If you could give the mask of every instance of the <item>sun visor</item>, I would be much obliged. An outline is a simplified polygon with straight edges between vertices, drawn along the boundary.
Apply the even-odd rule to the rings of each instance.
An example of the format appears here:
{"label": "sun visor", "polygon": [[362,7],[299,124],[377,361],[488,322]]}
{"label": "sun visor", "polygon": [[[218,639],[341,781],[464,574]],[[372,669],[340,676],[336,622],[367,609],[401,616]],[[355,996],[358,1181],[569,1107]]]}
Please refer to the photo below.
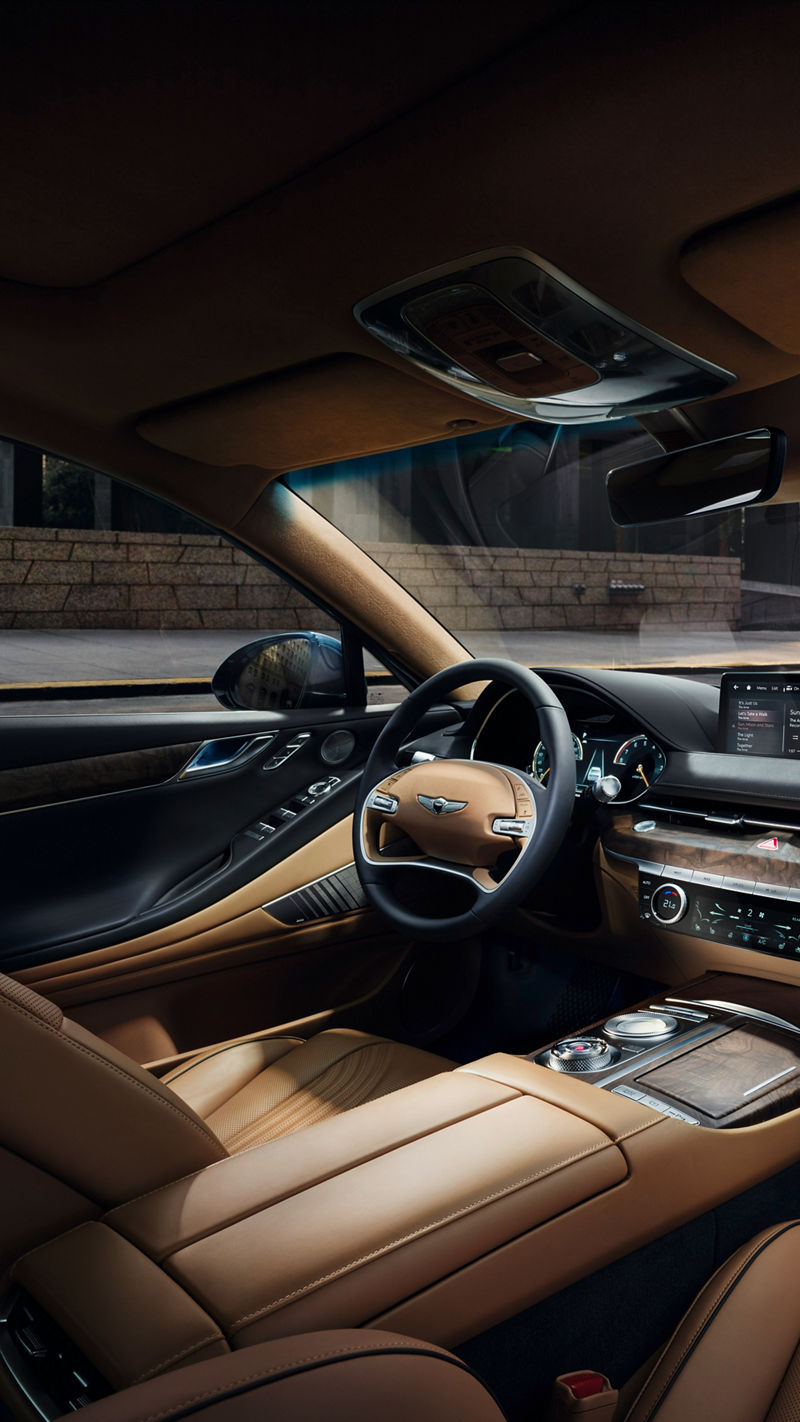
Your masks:
{"label": "sun visor", "polygon": [[498,412],[432,387],[385,364],[358,356],[342,354],[212,393],[182,405],[144,417],[137,426],[137,433],[155,446],[206,464],[224,467],[254,465],[280,472],[408,446],[498,424]]}
{"label": "sun visor", "polygon": [[681,258],[681,271],[688,284],[709,301],[778,349],[794,355],[800,355],[800,199],[795,199],[719,227],[693,241]]}

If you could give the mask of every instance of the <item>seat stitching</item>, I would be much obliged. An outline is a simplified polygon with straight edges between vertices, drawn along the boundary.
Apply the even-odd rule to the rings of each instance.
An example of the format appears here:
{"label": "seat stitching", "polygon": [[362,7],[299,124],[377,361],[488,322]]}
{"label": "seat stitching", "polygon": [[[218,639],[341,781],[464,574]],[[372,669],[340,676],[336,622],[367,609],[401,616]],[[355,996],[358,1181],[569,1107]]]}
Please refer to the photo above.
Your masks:
{"label": "seat stitching", "polygon": [[437,1359],[455,1366],[472,1376],[476,1376],[464,1362],[432,1344],[414,1344],[413,1341],[389,1344],[383,1340],[373,1343],[365,1339],[363,1343],[346,1345],[338,1348],[307,1355],[285,1363],[272,1365],[183,1399],[160,1411],[146,1416],[139,1422],[159,1422],[181,1411],[186,1411],[205,1401],[225,1394],[234,1389],[241,1389],[252,1383],[265,1381],[282,1375],[290,1375],[311,1364],[349,1357],[356,1361],[360,1356],[371,1354],[407,1354]]}
{"label": "seat stitching", "polygon": [[[719,1309],[738,1284],[744,1274],[760,1253],[784,1233],[799,1226],[796,1221],[775,1227],[768,1236],[753,1247],[741,1261],[732,1277],[726,1279],[696,1326],[690,1338],[668,1373],[655,1398],[642,1418],[642,1422],[648,1422],[673,1385],[685,1362]],[[649,1382],[648,1378],[630,1411],[632,1415],[638,1400],[646,1394]],[[713,1279],[705,1286],[710,1290]],[[661,1364],[657,1364],[652,1378]],[[669,1351],[670,1343],[664,1353]]]}
{"label": "seat stitching", "polygon": [[190,1356],[204,1347],[216,1342],[227,1342],[218,1328],[215,1332],[203,1338],[184,1349],[161,1361],[132,1380],[128,1386],[133,1386],[146,1381],[159,1374],[162,1370],[179,1361]]}
{"label": "seat stitching", "polygon": [[6,998],[0,998],[0,1005],[10,1010],[23,1015],[38,1028],[58,1038],[71,1049],[89,1058],[117,1076],[128,1085],[134,1087],[177,1116],[222,1153],[219,1160],[227,1158],[227,1153],[219,1140],[202,1122],[195,1120],[176,1105],[160,1096],[157,1092],[127,1073],[92,1049],[76,1041],[60,1030],[56,1030],[48,1024]]}
{"label": "seat stitching", "polygon": [[[261,1143],[261,1132],[291,1107],[291,1103],[298,1097],[313,1095],[321,1080],[334,1073],[353,1057],[394,1045],[384,1041],[361,1043],[355,1050],[338,1058],[327,1066],[323,1066],[304,1085],[299,1085],[285,1098],[267,1111],[261,1113],[227,1138],[225,1142],[226,1148],[234,1155]],[[346,1104],[352,1100],[358,1105],[358,1097],[363,1085],[364,1065],[363,1061],[360,1065],[361,1076],[357,1075],[346,1084],[349,1095],[345,1093],[334,1102],[320,1101],[320,1108],[327,1107],[325,1114],[317,1119],[325,1119],[328,1115],[341,1114],[355,1106]],[[391,1066],[388,1061],[384,1065],[378,1081],[384,1080]],[[267,1065],[259,1075],[265,1075],[271,1068]],[[304,1122],[305,1127],[317,1121]],[[368,1082],[372,1079],[367,1075]]]}
{"label": "seat stitching", "polygon": [[[163,1083],[171,1086],[173,1082],[200,1066],[229,1051],[266,1041],[273,1042],[289,1042],[290,1046],[284,1055],[290,1055],[295,1049],[304,1045],[304,1039],[281,1036],[273,1038],[267,1036],[266,1033],[224,1045],[216,1049],[203,1049],[191,1059],[168,1072],[160,1079]],[[279,1057],[266,1067],[262,1067],[256,1075],[283,1059]]]}
{"label": "seat stitching", "polygon": [[347,1273],[470,1213],[480,1207],[511,1194],[576,1162],[601,1153],[620,1142],[653,1127],[660,1122],[648,1122],[612,1139],[607,1137],[602,1144],[592,1146],[573,1154],[516,1181],[512,1184],[485,1195],[413,1230],[366,1254],[351,1260],[336,1269],[233,1321],[227,1329],[229,1336],[248,1323],[254,1322],[286,1304]]}

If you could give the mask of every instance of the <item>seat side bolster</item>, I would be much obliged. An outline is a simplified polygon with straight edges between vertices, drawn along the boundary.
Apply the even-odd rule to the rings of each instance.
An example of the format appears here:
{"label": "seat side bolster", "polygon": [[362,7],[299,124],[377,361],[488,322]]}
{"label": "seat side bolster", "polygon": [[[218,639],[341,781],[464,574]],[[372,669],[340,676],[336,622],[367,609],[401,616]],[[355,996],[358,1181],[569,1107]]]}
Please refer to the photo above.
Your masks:
{"label": "seat side bolster", "polygon": [[624,1421],[630,1422],[684,1422],[687,1417],[724,1417],[726,1422],[758,1422],[766,1416],[800,1338],[800,1293],[795,1285],[800,1271],[800,1222],[790,1222],[762,1232],[723,1265],[704,1288],[676,1330]]}

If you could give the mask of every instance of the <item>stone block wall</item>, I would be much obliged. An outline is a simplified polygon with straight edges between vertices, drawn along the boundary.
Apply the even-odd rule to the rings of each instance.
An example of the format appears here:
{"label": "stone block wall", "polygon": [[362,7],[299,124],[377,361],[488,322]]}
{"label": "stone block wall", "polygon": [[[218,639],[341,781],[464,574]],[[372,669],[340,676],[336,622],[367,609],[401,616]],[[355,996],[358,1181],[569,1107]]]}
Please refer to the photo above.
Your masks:
{"label": "stone block wall", "polygon": [[[455,633],[476,630],[637,630],[644,622],[649,626],[684,624],[697,630],[711,626],[736,628],[740,625],[741,575],[739,559],[506,548],[432,548],[426,545],[383,544],[370,546],[367,550]],[[613,590],[613,584],[627,585],[630,590]]]}
{"label": "stone block wall", "polygon": [[[222,540],[213,536],[42,529],[0,528],[0,628],[151,628],[289,630],[294,628],[331,629],[330,621],[277,576]],[[637,629],[641,624],[738,627],[740,616],[740,565],[738,559],[492,548],[438,548],[424,544],[367,544],[367,550],[455,633],[474,630]],[[613,592],[613,583],[642,584],[642,591]]]}

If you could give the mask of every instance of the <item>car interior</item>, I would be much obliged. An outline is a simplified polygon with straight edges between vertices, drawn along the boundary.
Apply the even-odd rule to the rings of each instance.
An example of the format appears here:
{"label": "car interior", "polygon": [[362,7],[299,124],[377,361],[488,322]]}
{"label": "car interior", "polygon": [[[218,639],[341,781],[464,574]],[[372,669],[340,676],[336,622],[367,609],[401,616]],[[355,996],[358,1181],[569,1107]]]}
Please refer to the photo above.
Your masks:
{"label": "car interior", "polygon": [[[0,960],[0,1409],[9,1422],[47,1422],[79,1410],[92,1422],[353,1418],[546,1422],[591,1414],[599,1422],[800,1422],[800,650],[796,566],[800,537],[800,130],[797,93],[800,8],[788,0],[670,0],[656,7],[582,0],[423,0],[330,7],[317,0],[33,0],[6,9],[0,157],[0,437],[169,505],[185,533],[129,534],[141,628],[159,629],[153,565],[192,566],[196,594],[175,608],[219,607],[218,629],[250,629],[215,669],[204,705],[91,701],[0,715],[0,829],[5,913]],[[97,590],[103,532],[21,527],[0,538],[0,644],[7,653],[52,624],[68,636],[115,625],[103,601],[47,601],[67,575]]]}

